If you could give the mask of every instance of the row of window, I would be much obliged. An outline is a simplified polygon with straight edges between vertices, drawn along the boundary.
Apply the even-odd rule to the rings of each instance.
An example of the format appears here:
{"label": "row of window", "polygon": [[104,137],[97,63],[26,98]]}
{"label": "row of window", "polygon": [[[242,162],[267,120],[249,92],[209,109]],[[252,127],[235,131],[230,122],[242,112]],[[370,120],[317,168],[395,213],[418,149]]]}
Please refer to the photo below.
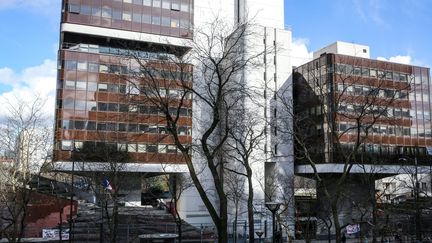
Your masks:
{"label": "row of window", "polygon": [[[428,153],[426,148],[424,147],[398,146],[396,146],[381,144],[362,144],[360,150],[361,151],[380,154],[401,155],[407,156],[422,155],[427,155]],[[352,150],[356,147],[354,143],[343,143],[341,144],[340,144],[343,149]]]}
{"label": "row of window", "polygon": [[[132,104],[112,103],[91,101],[81,100],[68,99],[64,99],[62,104],[59,104],[59,107],[66,109],[88,111],[111,112],[115,112],[136,113],[150,115],[164,115],[157,106],[149,106]],[[190,117],[192,116],[192,109],[182,108],[175,108],[173,107],[168,110],[170,114],[175,116],[178,112],[179,116]]]}
{"label": "row of window", "polygon": [[65,60],[63,66],[66,70],[71,71],[93,72],[98,73],[107,73],[116,74],[131,75],[144,76],[155,79],[166,79],[175,80],[192,81],[192,73],[174,71],[174,70],[143,69],[138,69],[140,68],[134,70],[126,66],[121,65],[109,64],[105,64],[93,63],[85,61]]}
{"label": "row of window", "polygon": [[[69,130],[77,130],[100,131],[111,131],[135,133],[165,134],[167,134],[166,126],[160,125],[141,124],[135,123],[125,123],[103,122],[90,121],[72,120],[62,120],[62,128]],[[178,135],[186,136],[186,135],[190,136],[192,131],[190,127],[184,126],[178,126]]]}
{"label": "row of window", "polygon": [[[424,116],[426,120],[429,119],[430,113],[429,111],[416,110],[403,108],[391,107],[372,106],[366,107],[365,105],[347,104],[341,103],[336,111],[340,112],[353,113],[363,114],[367,114],[385,117],[406,118],[412,118],[416,117],[420,118]],[[319,109],[315,114],[319,115],[321,111]]]}
{"label": "row of window", "polygon": [[363,96],[368,96],[384,98],[399,99],[408,99],[408,91],[401,90],[387,89],[375,87],[366,86],[349,84],[344,84],[338,83],[337,86],[337,91],[348,94],[352,95]]}
{"label": "row of window", "polygon": [[[188,2],[189,1],[171,0],[114,0],[114,1],[126,3],[151,7],[157,8],[168,9],[175,11],[189,12],[190,10],[190,6]],[[69,11],[73,10],[77,10],[76,6],[81,6],[78,4],[69,4]]]}
{"label": "row of window", "polygon": [[88,150],[93,151],[98,149],[98,147],[106,149],[111,149],[119,151],[134,153],[148,153],[175,154],[180,152],[175,145],[159,144],[152,144],[130,143],[113,143],[101,142],[83,141],[61,140],[61,150],[65,150],[70,151],[74,150],[79,151],[84,148]]}
{"label": "row of window", "polygon": [[[369,128],[367,126],[361,127],[361,131],[363,135],[368,129],[368,134],[370,135],[374,134],[375,135],[386,135],[407,136],[415,136],[417,135],[421,137],[432,137],[432,131],[429,129],[427,129],[423,132],[419,132],[417,128],[413,128],[396,126],[381,125],[377,124]],[[347,123],[339,123],[338,126],[338,130],[342,132],[351,133],[353,134],[357,133],[357,129],[356,125]]]}
{"label": "row of window", "polygon": [[389,71],[375,69],[364,67],[356,66],[345,64],[335,64],[335,72],[341,74],[352,75],[366,77],[370,77],[374,78],[392,80],[396,81],[405,82],[412,81],[407,79],[412,77],[409,74]]}
{"label": "row of window", "polygon": [[[172,17],[174,16],[169,17],[157,15],[143,14],[126,10],[122,10],[112,9],[108,6],[100,7],[91,6],[74,4],[69,4],[68,12],[74,14],[79,14],[116,20],[130,21],[135,23],[139,23],[166,26],[166,27],[188,29],[192,26],[189,19],[178,18]],[[189,5],[184,3],[184,12],[189,12]]]}
{"label": "row of window", "polygon": [[152,52],[136,50],[132,50],[121,48],[101,46],[92,44],[82,44],[84,43],[76,44],[66,43],[64,47],[68,49],[68,50],[84,52],[93,53],[109,54],[111,55],[131,57],[136,57],[144,59],[161,60],[175,60],[175,55],[164,53]]}
{"label": "row of window", "polygon": [[171,89],[164,88],[154,89],[146,88],[145,86],[137,87],[133,84],[124,85],[122,84],[102,83],[79,81],[65,80],[63,86],[64,90],[76,90],[92,92],[105,92],[127,94],[132,95],[136,95],[143,94],[149,97],[154,96],[167,97],[175,99],[179,98],[188,99],[192,99],[192,93],[189,92],[185,94],[183,90]]}

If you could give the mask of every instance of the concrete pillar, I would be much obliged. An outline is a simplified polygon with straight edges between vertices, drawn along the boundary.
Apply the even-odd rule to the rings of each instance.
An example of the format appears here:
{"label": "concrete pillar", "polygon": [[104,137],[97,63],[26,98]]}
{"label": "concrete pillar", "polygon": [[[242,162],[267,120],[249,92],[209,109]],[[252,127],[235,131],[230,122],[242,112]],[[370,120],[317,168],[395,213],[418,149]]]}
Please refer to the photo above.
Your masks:
{"label": "concrete pillar", "polygon": [[317,238],[327,238],[328,233],[323,220],[331,221],[331,235],[335,235],[335,231],[334,222],[331,209],[331,200],[338,198],[337,203],[337,210],[340,226],[345,226],[349,224],[361,224],[361,234],[365,235],[368,230],[368,222],[370,222],[372,218],[372,209],[371,200],[375,200],[371,196],[375,190],[375,186],[374,183],[369,182],[360,175],[350,175],[346,181],[346,182],[339,186],[337,184],[340,174],[335,174],[324,177],[325,184],[330,195],[330,200],[325,194],[323,185],[317,185]]}

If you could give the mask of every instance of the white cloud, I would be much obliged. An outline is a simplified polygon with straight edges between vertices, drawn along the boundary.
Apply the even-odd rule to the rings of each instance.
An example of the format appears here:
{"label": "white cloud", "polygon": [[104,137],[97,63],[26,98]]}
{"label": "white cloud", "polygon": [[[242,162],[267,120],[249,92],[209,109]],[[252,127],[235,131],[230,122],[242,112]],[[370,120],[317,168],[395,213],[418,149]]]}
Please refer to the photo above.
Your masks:
{"label": "white cloud", "polygon": [[377,60],[387,61],[396,63],[405,64],[412,64],[412,57],[408,55],[405,56],[401,55],[396,55],[398,56],[394,56],[389,58],[379,57],[377,57]]}
{"label": "white cloud", "polygon": [[292,60],[292,65],[295,66],[299,66],[311,60],[312,60],[313,54],[313,53],[308,51],[307,45],[309,44],[309,40],[305,38],[294,38],[292,42],[291,54]]}
{"label": "white cloud", "polygon": [[[13,102],[17,98],[28,102],[34,99],[35,96],[39,96],[47,100],[43,109],[46,114],[53,117],[55,100],[56,80],[56,62],[52,60],[47,59],[41,65],[26,68],[20,72],[16,72],[9,68],[8,67],[0,68],[0,83],[8,85],[13,88],[9,91],[0,93],[0,104],[4,104],[8,101]],[[0,106],[0,114],[5,114],[6,111],[4,106]],[[6,73],[6,77],[2,75]]]}

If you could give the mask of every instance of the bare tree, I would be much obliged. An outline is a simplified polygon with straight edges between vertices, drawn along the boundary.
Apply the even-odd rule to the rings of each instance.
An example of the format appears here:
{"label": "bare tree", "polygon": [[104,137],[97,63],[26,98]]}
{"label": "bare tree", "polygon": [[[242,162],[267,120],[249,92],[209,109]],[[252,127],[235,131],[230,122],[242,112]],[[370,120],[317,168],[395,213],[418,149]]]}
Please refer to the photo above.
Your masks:
{"label": "bare tree", "polygon": [[51,152],[51,128],[48,117],[44,114],[43,110],[45,102],[43,98],[37,96],[29,101],[17,98],[13,100],[8,100],[3,104],[6,104],[7,113],[1,118],[0,131],[0,150],[4,159],[0,166],[0,215],[2,219],[0,227],[0,234],[4,235],[10,242],[20,242],[25,233],[25,222],[28,204],[31,198],[32,191],[29,187],[30,183],[34,176],[38,176],[47,169],[49,162],[49,155]]}
{"label": "bare tree", "polygon": [[[134,55],[136,63],[132,65],[133,77],[129,77],[129,83],[145,98],[137,102],[155,107],[162,116],[161,122],[165,123],[168,136],[167,141],[172,142],[182,154],[192,180],[216,227],[221,242],[227,242],[228,210],[228,199],[224,176],[228,159],[225,153],[234,126],[238,126],[241,121],[236,120],[234,114],[241,109],[246,99],[251,99],[251,89],[245,85],[242,75],[246,68],[256,66],[258,58],[262,56],[263,52],[253,53],[244,51],[243,46],[245,38],[250,38],[254,34],[248,23],[233,26],[225,25],[223,20],[217,19],[200,29],[194,31],[195,39],[189,43],[192,49],[186,53],[168,49],[174,55],[167,55],[164,60],[142,60],[139,55]],[[192,106],[191,96],[193,95],[195,110],[201,112],[193,118],[199,123],[193,141],[187,141],[181,133],[182,113],[185,109]],[[204,178],[197,173],[204,169],[208,172],[208,178]],[[197,157],[197,161],[203,161],[202,165],[192,162],[192,154]],[[214,198],[208,192],[211,186],[215,193]],[[194,84],[190,78],[193,70]]]}

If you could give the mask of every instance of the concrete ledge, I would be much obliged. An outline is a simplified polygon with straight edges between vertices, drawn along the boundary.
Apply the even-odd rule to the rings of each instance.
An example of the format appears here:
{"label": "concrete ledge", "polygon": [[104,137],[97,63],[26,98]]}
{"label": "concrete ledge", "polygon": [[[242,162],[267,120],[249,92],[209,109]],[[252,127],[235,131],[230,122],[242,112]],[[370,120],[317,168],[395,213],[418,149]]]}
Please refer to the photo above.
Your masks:
{"label": "concrete ledge", "polygon": [[[141,173],[184,173],[189,172],[186,164],[174,164],[152,163],[124,163],[122,164],[118,163],[118,172]],[[61,161],[53,162],[54,166],[53,170],[55,171],[68,172],[72,171],[72,165],[74,162],[74,172],[106,172],[111,171],[110,167],[110,163],[104,162],[79,162]]]}
{"label": "concrete ledge", "polygon": [[[416,166],[412,165],[382,165],[360,164],[354,164],[350,172],[352,174],[372,174],[385,175],[408,174],[413,174],[416,170]],[[339,174],[343,173],[346,169],[344,169],[345,164],[331,163],[326,164],[317,164],[316,167],[318,173],[327,174]],[[295,169],[295,174],[304,175],[313,175],[314,171],[311,165],[296,165],[294,171]],[[417,168],[417,173],[421,174],[432,173],[432,166],[422,166],[418,165]]]}

